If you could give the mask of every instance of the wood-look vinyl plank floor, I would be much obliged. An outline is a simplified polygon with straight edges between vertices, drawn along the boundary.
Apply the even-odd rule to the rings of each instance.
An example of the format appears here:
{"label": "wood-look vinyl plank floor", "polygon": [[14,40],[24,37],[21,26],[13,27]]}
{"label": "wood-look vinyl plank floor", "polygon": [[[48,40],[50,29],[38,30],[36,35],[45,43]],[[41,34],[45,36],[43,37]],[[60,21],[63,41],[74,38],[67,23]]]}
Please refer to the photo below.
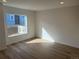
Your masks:
{"label": "wood-look vinyl plank floor", "polygon": [[8,48],[5,50],[0,52],[0,59],[79,59],[79,49],[77,48],[75,48],[61,44],[58,43],[48,42],[41,39],[36,39],[28,42],[27,41],[19,42],[19,43],[7,46]]}

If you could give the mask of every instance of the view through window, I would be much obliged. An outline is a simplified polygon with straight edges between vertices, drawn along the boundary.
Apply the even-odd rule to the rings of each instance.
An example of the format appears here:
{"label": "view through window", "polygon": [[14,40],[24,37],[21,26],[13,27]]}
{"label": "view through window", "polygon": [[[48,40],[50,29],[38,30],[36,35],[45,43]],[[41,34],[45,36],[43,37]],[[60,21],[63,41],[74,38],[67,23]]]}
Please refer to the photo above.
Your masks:
{"label": "view through window", "polygon": [[17,32],[18,34],[22,34],[27,33],[27,16],[23,15],[19,15],[11,14],[7,14],[6,18],[7,16],[6,21],[7,27],[10,28],[17,27]]}

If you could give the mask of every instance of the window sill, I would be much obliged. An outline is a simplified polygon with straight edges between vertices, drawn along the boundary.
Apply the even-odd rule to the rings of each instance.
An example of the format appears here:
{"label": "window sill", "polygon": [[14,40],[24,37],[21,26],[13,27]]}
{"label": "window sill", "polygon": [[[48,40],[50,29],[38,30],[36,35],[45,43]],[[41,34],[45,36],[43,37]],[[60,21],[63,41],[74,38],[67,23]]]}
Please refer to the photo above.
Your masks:
{"label": "window sill", "polygon": [[16,33],[8,36],[9,37],[13,37],[25,34],[28,34],[26,33]]}
{"label": "window sill", "polygon": [[[6,26],[9,28],[16,27],[22,26],[23,25],[14,25],[10,26]],[[23,27],[24,27],[25,26],[23,26]]]}

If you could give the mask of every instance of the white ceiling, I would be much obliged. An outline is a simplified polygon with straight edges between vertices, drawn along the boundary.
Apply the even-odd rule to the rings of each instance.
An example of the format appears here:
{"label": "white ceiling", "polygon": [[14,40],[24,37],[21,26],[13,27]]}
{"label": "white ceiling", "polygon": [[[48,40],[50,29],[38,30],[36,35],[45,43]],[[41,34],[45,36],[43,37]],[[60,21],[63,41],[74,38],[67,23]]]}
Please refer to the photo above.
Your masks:
{"label": "white ceiling", "polygon": [[[15,7],[24,9],[33,10],[37,11],[50,9],[63,7],[67,7],[72,6],[79,5],[79,0],[7,0],[7,4],[6,2],[5,5]],[[64,5],[60,5],[60,1],[64,1],[65,2]]]}

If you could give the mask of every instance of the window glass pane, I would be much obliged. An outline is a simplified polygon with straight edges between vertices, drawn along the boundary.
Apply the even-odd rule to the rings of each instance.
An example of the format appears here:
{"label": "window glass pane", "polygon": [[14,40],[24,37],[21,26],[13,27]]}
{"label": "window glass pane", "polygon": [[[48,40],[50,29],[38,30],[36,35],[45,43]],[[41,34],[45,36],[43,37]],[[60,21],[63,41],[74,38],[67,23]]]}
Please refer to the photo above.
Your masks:
{"label": "window glass pane", "polygon": [[8,26],[14,25],[15,23],[15,18],[13,14],[7,14],[7,18],[6,21]]}
{"label": "window glass pane", "polygon": [[18,28],[19,33],[27,33],[27,16],[20,16],[20,24],[23,25],[18,27],[19,29]]}
{"label": "window glass pane", "polygon": [[25,16],[20,16],[20,24],[24,26],[25,24]]}

